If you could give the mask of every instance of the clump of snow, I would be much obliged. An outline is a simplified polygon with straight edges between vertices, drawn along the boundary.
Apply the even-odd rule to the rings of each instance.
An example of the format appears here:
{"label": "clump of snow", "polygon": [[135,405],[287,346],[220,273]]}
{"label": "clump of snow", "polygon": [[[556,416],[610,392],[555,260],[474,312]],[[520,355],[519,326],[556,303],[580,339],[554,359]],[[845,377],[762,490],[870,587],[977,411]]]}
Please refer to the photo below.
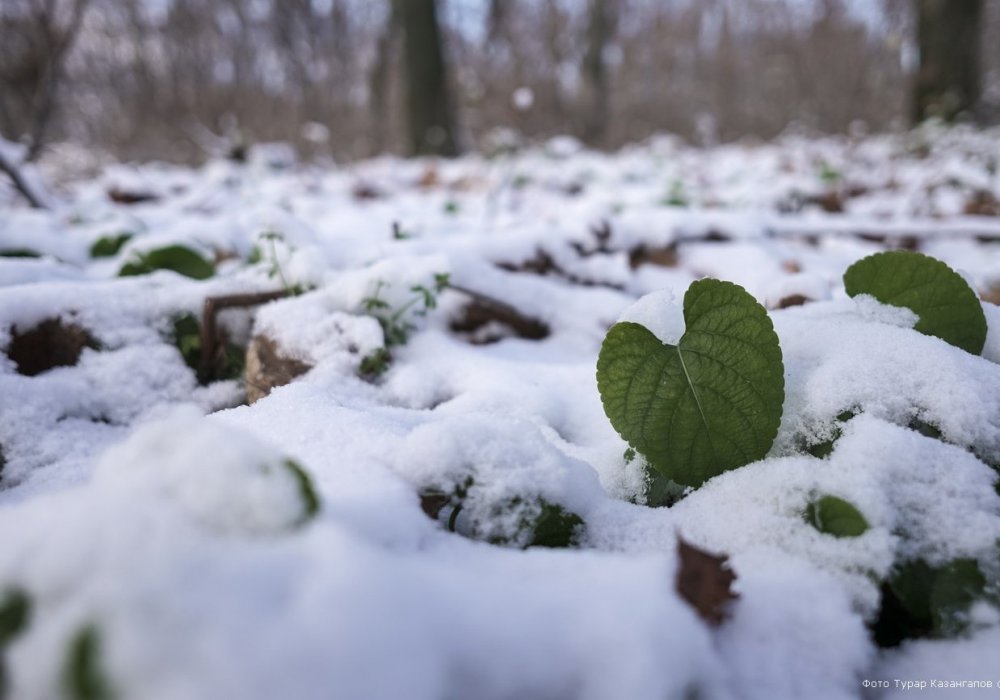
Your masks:
{"label": "clump of snow", "polygon": [[629,322],[636,323],[649,329],[662,343],[676,345],[685,332],[685,326],[682,302],[678,299],[671,288],[647,294],[625,309],[618,318],[618,322]]}
{"label": "clump of snow", "polygon": [[350,314],[336,309],[325,299],[313,294],[270,303],[258,312],[254,332],[277,341],[283,355],[301,360],[311,365],[329,362],[335,363],[346,373],[356,370],[359,360],[384,344],[383,331],[377,320],[370,316]]}
{"label": "clump of snow", "polygon": [[141,501],[166,497],[208,528],[221,533],[258,535],[284,532],[304,521],[308,514],[300,483],[280,453],[262,444],[252,435],[203,421],[199,411],[192,409],[178,411],[168,418],[145,425],[131,434],[127,441],[112,448],[101,458],[94,476],[96,482],[110,489],[126,490]]}
{"label": "clump of snow", "polygon": [[944,439],[969,449],[992,463],[1000,462],[1000,426],[994,417],[1000,414],[1000,372],[994,363],[960,350],[939,339],[919,333],[908,327],[917,319],[910,310],[887,306],[861,296],[849,302],[827,302],[774,314],[774,321],[785,359],[786,375],[786,401],[776,449],[780,452],[794,451],[802,438],[808,443],[820,442],[830,435],[826,431],[840,413],[861,411],[905,427],[917,419],[941,431]]}
{"label": "clump of snow", "polygon": [[817,274],[793,273],[786,275],[778,276],[763,295],[763,301],[768,308],[773,308],[783,301],[797,296],[809,301],[824,301],[831,298],[831,285],[830,281]]}
{"label": "clump of snow", "polygon": [[422,490],[432,490],[446,494],[460,490],[468,495],[463,502],[463,519],[469,523],[468,527],[489,541],[500,540],[522,546],[528,543],[531,533],[524,529],[524,523],[538,515],[539,498],[584,517],[601,492],[593,471],[584,464],[565,455],[542,436],[538,428],[530,423],[500,419],[487,413],[448,419],[421,426],[411,432],[401,444],[398,456],[393,461],[394,467]]}

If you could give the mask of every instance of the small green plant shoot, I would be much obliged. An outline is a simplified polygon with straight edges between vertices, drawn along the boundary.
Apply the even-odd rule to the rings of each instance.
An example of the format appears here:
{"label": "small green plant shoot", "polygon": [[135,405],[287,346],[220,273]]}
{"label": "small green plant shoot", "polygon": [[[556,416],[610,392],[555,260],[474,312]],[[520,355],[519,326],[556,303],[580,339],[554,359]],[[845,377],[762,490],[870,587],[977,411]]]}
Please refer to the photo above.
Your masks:
{"label": "small green plant shoot", "polygon": [[678,484],[696,487],[712,477],[764,457],[772,445],[780,423],[784,393],[784,370],[778,339],[765,309],[744,289],[729,282],[707,279],[692,283],[684,298],[685,332],[676,346],[663,343],[645,327],[629,322],[615,324],[606,335],[598,360],[597,381],[604,408],[616,431],[660,473]]}
{"label": "small green plant shoot", "polygon": [[981,354],[986,340],[987,326],[982,307],[975,292],[962,277],[943,262],[922,254],[910,251],[890,251],[869,256],[855,263],[844,274],[845,289],[851,297],[866,293],[884,304],[909,308],[920,318],[914,328],[922,333],[940,338],[973,354]]}
{"label": "small green plant shoot", "polygon": [[284,236],[278,231],[267,231],[260,235],[260,241],[267,244],[266,260],[259,245],[252,250],[249,261],[252,265],[265,261],[268,266],[268,278],[276,278],[281,285],[290,295],[295,296],[305,293],[308,289],[306,285],[290,282],[284,273],[280,261],[277,244],[284,243]]}
{"label": "small green plant shoot", "polygon": [[850,503],[840,498],[827,495],[819,498],[809,503],[806,509],[805,516],[807,521],[820,532],[839,538],[860,536],[869,529],[867,521],[857,508]]}
{"label": "small green plant shoot", "polygon": [[297,483],[303,506],[303,512],[298,524],[305,524],[319,513],[321,506],[321,502],[309,475],[301,465],[292,459],[285,459],[282,464],[291,474]]}
{"label": "small green plant shoot", "polygon": [[414,285],[409,288],[414,295],[403,305],[394,310],[382,296],[382,292],[388,285],[379,279],[373,293],[363,299],[361,305],[362,311],[378,320],[383,330],[384,346],[377,349],[362,359],[359,371],[364,376],[374,377],[383,374],[388,368],[391,358],[390,349],[405,344],[415,327],[408,316],[422,317],[437,306],[437,297],[449,284],[449,275],[445,273],[436,273],[431,286]]}
{"label": "small green plant shoot", "polygon": [[187,277],[199,280],[207,279],[213,276],[215,271],[214,265],[192,249],[179,245],[171,245],[140,253],[136,253],[134,257],[123,265],[119,272],[119,277],[133,276],[149,274],[157,270],[170,270]]}

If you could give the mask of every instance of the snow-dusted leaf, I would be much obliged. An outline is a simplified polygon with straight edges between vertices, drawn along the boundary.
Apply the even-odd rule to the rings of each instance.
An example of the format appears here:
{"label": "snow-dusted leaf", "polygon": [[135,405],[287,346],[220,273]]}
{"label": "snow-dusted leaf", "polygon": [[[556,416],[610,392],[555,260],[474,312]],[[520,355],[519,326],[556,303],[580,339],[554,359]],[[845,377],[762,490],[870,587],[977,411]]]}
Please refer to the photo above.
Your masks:
{"label": "snow-dusted leaf", "polygon": [[784,397],[783,363],[778,338],[764,308],[740,286],[727,282],[708,279],[692,283],[684,298],[685,333],[676,345],[664,344],[644,326],[626,321],[611,327],[600,352],[597,371],[598,386],[606,413],[616,430],[661,473],[681,485],[698,486],[713,476],[765,457],[779,428]]}
{"label": "snow-dusted leaf", "polygon": [[567,548],[576,545],[585,522],[576,514],[565,509],[559,505],[542,501],[539,505],[540,512],[531,524],[533,535],[528,547]]}
{"label": "snow-dusted leaf", "polygon": [[214,272],[213,264],[191,249],[180,245],[172,245],[142,253],[134,260],[126,263],[119,272],[119,276],[131,276],[148,274],[156,270],[171,270],[185,276],[195,279],[206,279],[213,276]]}
{"label": "snow-dusted leaf", "polygon": [[852,265],[844,274],[845,289],[851,297],[865,293],[885,304],[908,308],[920,318],[914,328],[922,333],[940,338],[973,354],[981,354],[985,343],[987,328],[984,312],[975,292],[959,274],[937,259],[911,251],[889,251],[868,256]]}
{"label": "snow-dusted leaf", "polygon": [[94,258],[111,257],[115,256],[127,242],[133,238],[133,234],[128,232],[104,236],[95,241],[90,248],[90,256]]}
{"label": "snow-dusted leaf", "polygon": [[824,496],[808,504],[806,511],[806,519],[814,527],[821,532],[838,538],[859,536],[868,530],[868,523],[862,514],[850,503],[840,498],[833,496]]}

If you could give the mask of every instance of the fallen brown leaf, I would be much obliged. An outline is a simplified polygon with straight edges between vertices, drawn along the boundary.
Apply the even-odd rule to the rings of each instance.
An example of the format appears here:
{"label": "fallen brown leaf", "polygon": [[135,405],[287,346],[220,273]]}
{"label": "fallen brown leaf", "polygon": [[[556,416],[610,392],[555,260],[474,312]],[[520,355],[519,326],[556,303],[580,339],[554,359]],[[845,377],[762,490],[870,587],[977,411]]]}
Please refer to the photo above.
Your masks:
{"label": "fallen brown leaf", "polygon": [[717,556],[704,551],[678,537],[678,548],[679,566],[675,584],[678,594],[694,608],[702,619],[711,625],[717,626],[724,622],[728,615],[730,603],[739,597],[730,589],[737,576],[728,567],[728,555]]}

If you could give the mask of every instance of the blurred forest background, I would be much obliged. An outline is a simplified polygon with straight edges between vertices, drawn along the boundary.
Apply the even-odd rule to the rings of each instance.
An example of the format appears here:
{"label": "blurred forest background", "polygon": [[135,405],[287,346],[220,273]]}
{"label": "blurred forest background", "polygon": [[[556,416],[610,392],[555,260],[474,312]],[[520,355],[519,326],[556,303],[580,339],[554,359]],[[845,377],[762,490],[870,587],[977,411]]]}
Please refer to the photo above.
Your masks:
{"label": "blurred forest background", "polygon": [[992,123],[1000,111],[1000,0],[1,0],[0,5],[0,136],[23,144],[27,159],[36,158],[50,143],[69,143],[119,158],[192,162],[254,142],[292,142],[302,155],[350,159],[380,154],[488,150],[516,138],[536,139],[568,133],[597,148],[612,148],[664,131],[703,145],[743,138],[770,138],[790,129],[811,133],[896,130],[931,115]]}

